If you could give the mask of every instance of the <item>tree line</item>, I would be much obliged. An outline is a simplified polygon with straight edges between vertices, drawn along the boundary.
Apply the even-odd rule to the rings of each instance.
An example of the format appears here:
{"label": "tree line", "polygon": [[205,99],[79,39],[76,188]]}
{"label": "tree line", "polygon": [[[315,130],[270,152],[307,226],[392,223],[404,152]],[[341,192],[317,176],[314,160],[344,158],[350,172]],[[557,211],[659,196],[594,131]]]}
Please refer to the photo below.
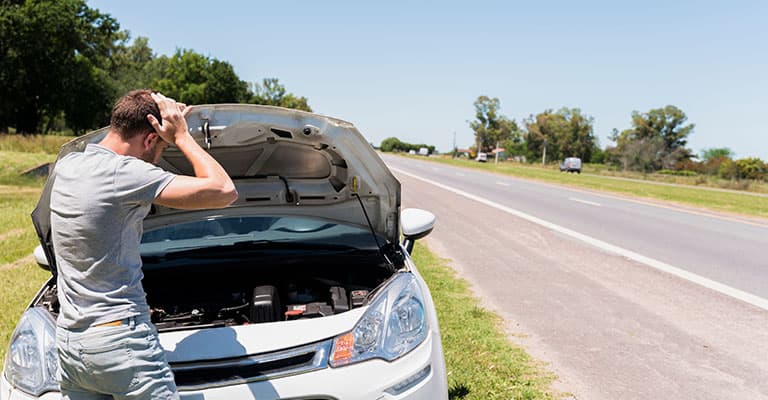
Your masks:
{"label": "tree line", "polygon": [[[630,127],[621,131],[613,129],[609,139],[614,143],[601,149],[598,138],[594,134],[594,118],[585,114],[578,108],[548,109],[524,119],[520,122],[500,114],[500,99],[482,95],[473,102],[475,114],[474,119],[468,122],[475,135],[475,142],[470,151],[473,157],[479,152],[491,152],[498,146],[503,149],[503,157],[531,163],[558,162],[567,157],[578,157],[586,162],[611,165],[626,170],[648,173],[656,172],[681,175],[707,174],[734,180],[744,179],[768,180],[768,164],[758,158],[735,159],[735,155],[728,147],[704,149],[698,159],[694,152],[687,147],[687,139],[694,132],[695,124],[689,123],[686,114],[676,106],[669,105],[644,112],[635,111],[631,113]],[[384,140],[379,148],[383,151],[406,152],[424,147],[430,147],[430,153],[434,153],[434,147],[423,144],[408,144],[393,136]],[[454,148],[452,154],[457,155],[458,149]]]}
{"label": "tree line", "polygon": [[422,148],[426,148],[429,154],[433,154],[435,151],[435,146],[431,145],[423,144],[414,144],[402,141],[395,137],[390,137],[383,140],[380,146],[380,150],[386,152],[408,152],[412,151],[419,152]]}
{"label": "tree line", "polygon": [[669,105],[644,112],[635,111],[631,113],[630,127],[621,131],[614,129],[609,139],[614,143],[602,149],[593,129],[594,118],[585,114],[578,108],[562,108],[556,111],[550,109],[524,119],[521,128],[516,121],[500,114],[500,99],[480,95],[474,103],[475,117],[469,124],[475,134],[474,151],[490,151],[498,145],[504,149],[507,157],[534,162],[549,161],[561,160],[567,157],[578,157],[587,162],[613,165],[623,169],[642,172],[661,172],[675,174],[702,174],[715,175],[728,179],[745,179],[768,180],[768,165],[759,158],[735,159],[733,151],[725,147],[703,150],[699,159],[687,145],[688,137],[694,132],[695,124],[689,123],[686,114],[676,106]]}
{"label": "tree line", "polygon": [[155,54],[143,36],[131,41],[129,32],[120,29],[118,21],[109,15],[88,7],[85,0],[0,0],[0,132],[41,133],[70,129],[77,134],[107,125],[112,104],[127,91],[138,88],[151,88],[187,104],[222,103],[244,103],[272,105],[311,111],[307,98],[289,93],[277,78],[265,78],[259,83],[242,81],[228,62],[200,54],[190,49],[179,49],[171,56]]}

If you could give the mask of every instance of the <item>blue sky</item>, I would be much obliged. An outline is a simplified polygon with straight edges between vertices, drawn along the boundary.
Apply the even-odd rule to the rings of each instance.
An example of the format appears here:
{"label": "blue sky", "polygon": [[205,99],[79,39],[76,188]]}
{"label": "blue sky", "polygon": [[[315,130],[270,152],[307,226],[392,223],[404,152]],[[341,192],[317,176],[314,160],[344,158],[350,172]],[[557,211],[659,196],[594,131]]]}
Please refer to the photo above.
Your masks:
{"label": "blue sky", "polygon": [[738,158],[756,156],[768,160],[768,60],[768,1],[656,1],[634,2],[600,1],[479,2],[413,1],[409,2],[307,1],[258,2],[254,1],[89,1],[90,6],[112,15],[134,36],[145,36],[157,54],[172,54],[176,48],[187,48],[231,63],[242,80],[259,81],[265,77],[276,77],[293,93],[307,97],[314,111],[354,122],[369,141],[377,144],[390,135],[409,142],[425,142],[447,152],[452,147],[454,131],[458,147],[470,146],[474,136],[466,121],[474,118],[473,102],[480,94],[500,98],[502,113],[518,121],[549,108],[574,107],[595,118],[594,130],[604,148],[612,128],[628,129],[633,109],[642,112],[672,104],[682,109],[697,127],[689,137],[689,147],[698,153],[702,148],[730,147]]}

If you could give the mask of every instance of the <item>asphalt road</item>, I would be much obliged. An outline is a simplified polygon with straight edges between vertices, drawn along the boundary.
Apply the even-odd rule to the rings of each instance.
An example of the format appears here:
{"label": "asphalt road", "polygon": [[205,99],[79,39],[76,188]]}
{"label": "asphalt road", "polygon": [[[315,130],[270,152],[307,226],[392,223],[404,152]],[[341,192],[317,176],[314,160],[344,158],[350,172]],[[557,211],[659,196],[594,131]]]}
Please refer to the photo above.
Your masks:
{"label": "asphalt road", "polygon": [[[729,217],[651,204],[405,158],[383,156],[403,184],[403,206],[428,209],[436,214],[439,222],[427,241],[432,249],[446,258],[468,280],[487,306],[502,315],[511,338],[549,366],[560,378],[554,387],[581,399],[646,399],[650,398],[699,399],[768,399],[768,310],[733,297],[727,289],[748,294],[759,300],[768,297],[768,263],[763,253],[768,249],[768,227],[759,221],[743,221]],[[648,265],[644,257],[727,288],[717,291]],[[615,254],[600,244],[617,247],[639,257]]]}
{"label": "asphalt road", "polygon": [[[502,176],[399,157],[385,156],[388,165],[490,200],[589,236],[660,261],[745,292],[768,299],[768,222],[749,222],[660,206],[617,197],[510,178]],[[579,179],[578,174],[570,174],[571,179]]]}

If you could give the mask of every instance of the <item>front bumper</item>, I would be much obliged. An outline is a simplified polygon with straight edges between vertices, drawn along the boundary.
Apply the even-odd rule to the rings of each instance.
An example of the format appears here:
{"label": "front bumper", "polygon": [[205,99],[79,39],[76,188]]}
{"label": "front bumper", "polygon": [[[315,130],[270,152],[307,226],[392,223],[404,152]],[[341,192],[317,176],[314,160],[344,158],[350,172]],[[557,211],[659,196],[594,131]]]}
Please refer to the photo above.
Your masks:
{"label": "front bumper", "polygon": [[[337,368],[328,367],[320,370],[276,379],[235,385],[180,392],[182,399],[196,400],[265,399],[315,399],[332,400],[343,399],[388,400],[447,399],[448,393],[445,367],[442,348],[439,337],[430,332],[424,343],[408,354],[390,363],[382,360],[372,360]],[[11,387],[3,375],[0,379],[0,400],[60,400],[61,396],[58,392],[47,393],[38,398],[30,396],[25,393]]]}

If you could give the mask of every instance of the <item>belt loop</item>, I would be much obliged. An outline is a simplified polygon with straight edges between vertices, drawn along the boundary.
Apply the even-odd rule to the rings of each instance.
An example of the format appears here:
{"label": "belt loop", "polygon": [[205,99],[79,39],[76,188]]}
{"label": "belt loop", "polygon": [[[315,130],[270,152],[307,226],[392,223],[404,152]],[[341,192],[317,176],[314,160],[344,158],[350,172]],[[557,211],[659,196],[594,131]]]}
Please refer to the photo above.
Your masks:
{"label": "belt loop", "polygon": [[130,317],[128,320],[128,324],[130,329],[133,330],[135,327],[135,317]]}

